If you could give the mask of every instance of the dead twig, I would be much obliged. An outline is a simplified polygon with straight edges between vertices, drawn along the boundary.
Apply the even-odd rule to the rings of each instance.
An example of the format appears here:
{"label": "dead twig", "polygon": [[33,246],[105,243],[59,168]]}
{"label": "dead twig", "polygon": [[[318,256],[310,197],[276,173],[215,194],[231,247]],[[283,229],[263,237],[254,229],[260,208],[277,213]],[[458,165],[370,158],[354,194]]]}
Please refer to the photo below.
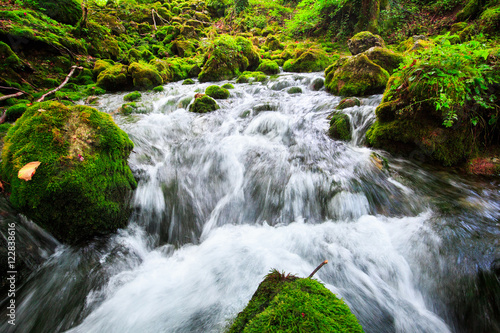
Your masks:
{"label": "dead twig", "polygon": [[1,96],[0,99],[0,101],[6,100],[7,99],[21,96],[25,94],[25,93],[26,92],[20,91],[14,94]]}
{"label": "dead twig", "polygon": [[65,79],[58,87],[53,90],[50,91],[39,98],[36,102],[42,102],[47,96],[60,90],[68,82],[70,78],[74,73],[76,69],[83,69],[83,67],[73,66],[72,66],[70,72]]}
{"label": "dead twig", "polygon": [[319,264],[317,268],[307,277],[310,278],[321,268],[326,264],[328,263],[328,260],[323,261],[320,265]]}

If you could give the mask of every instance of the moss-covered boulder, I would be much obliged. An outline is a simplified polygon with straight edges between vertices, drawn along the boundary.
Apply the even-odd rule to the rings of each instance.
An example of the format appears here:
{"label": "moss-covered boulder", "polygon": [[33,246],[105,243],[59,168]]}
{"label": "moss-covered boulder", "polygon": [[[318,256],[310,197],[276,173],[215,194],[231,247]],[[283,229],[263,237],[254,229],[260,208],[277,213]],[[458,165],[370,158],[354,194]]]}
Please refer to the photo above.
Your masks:
{"label": "moss-covered boulder", "polygon": [[383,92],[389,78],[388,72],[384,69],[370,60],[365,54],[360,54],[355,56],[342,58],[325,70],[325,88],[332,94],[344,96],[362,96],[379,93]]}
{"label": "moss-covered boulder", "polygon": [[236,39],[230,36],[225,36],[217,39],[213,43],[208,49],[204,59],[202,70],[198,77],[200,82],[217,81],[231,79],[248,68],[249,64],[248,58],[244,56],[244,53],[238,44]]}
{"label": "moss-covered boulder", "polygon": [[269,50],[273,51],[280,50],[284,49],[284,45],[280,43],[280,41],[274,36],[267,36],[264,44]]}
{"label": "moss-covered boulder", "polygon": [[389,73],[391,73],[398,68],[400,63],[403,62],[403,56],[393,51],[386,48],[378,47],[373,47],[364,52],[364,53],[370,60],[384,69]]}
{"label": "moss-covered boulder", "polygon": [[377,35],[375,35],[368,31],[364,31],[355,35],[350,39],[348,41],[348,48],[352,55],[356,55],[362,53],[375,46],[380,47],[385,47],[385,43],[381,37]]}
{"label": "moss-covered boulder", "polygon": [[428,48],[432,46],[432,42],[430,42],[426,36],[422,35],[417,35],[410,37],[405,41],[400,43],[398,47],[398,51],[408,53],[421,50]]}
{"label": "moss-covered boulder", "polygon": [[482,9],[486,2],[485,0],[468,0],[466,4],[463,9],[459,12],[458,12],[456,17],[458,21],[463,21],[476,18],[481,13]]}
{"label": "moss-covered boulder", "polygon": [[127,75],[127,66],[120,64],[115,64],[100,72],[97,77],[97,84],[99,87],[109,91],[114,91],[125,90],[129,85]]}
{"label": "moss-covered boulder", "polygon": [[360,100],[358,98],[352,97],[348,97],[350,98],[345,98],[342,100],[340,102],[336,107],[335,109],[338,110],[342,110],[346,108],[357,106],[360,106],[361,104]]}
{"label": "moss-covered boulder", "polygon": [[263,72],[264,73],[270,75],[278,74],[279,72],[279,67],[275,60],[264,59],[261,63],[257,68],[257,71]]}
{"label": "moss-covered boulder", "polygon": [[228,90],[224,88],[220,87],[216,85],[212,85],[208,87],[207,87],[205,91],[205,94],[213,98],[218,99],[226,99],[228,98],[230,94]]}
{"label": "moss-covered boulder", "polygon": [[[134,91],[124,96],[123,99],[126,101],[134,101],[140,99],[142,96],[140,92],[136,91]],[[161,85],[160,87],[162,87]]]}
{"label": "moss-covered boulder", "polygon": [[134,62],[128,68],[128,72],[132,78],[134,88],[141,90],[146,90],[151,89],[159,85],[163,84],[163,80],[160,74],[153,65],[146,64]]}
{"label": "moss-covered boulder", "polygon": [[[482,32],[491,35],[500,35],[500,4],[496,5],[483,11],[479,18],[478,22],[479,28]],[[462,36],[472,33],[472,26],[468,26],[469,29],[466,28],[459,34],[463,41],[466,39]]]}
{"label": "moss-covered boulder", "polygon": [[72,25],[76,25],[82,17],[82,11],[81,4],[76,0],[43,0],[45,1],[30,2],[35,4],[34,7],[42,12],[51,18],[59,22],[66,24]]}
{"label": "moss-covered boulder", "polygon": [[330,61],[325,51],[320,49],[310,48],[296,53],[296,57],[294,59],[290,59],[285,62],[283,66],[283,71],[294,72],[302,72],[300,73],[321,71],[325,69],[328,65]]}
{"label": "moss-covered boulder", "polygon": [[[0,174],[3,180],[10,185],[10,200],[13,206],[50,232],[61,241],[72,243],[101,234],[106,234],[126,225],[130,211],[128,204],[132,189],[137,185],[126,161],[133,147],[126,133],[117,127],[110,116],[95,109],[84,106],[68,107],[56,102],[45,102],[28,108],[18,120],[5,138]],[[26,164],[35,161],[42,162],[30,180],[26,181],[18,178],[18,171]]]}
{"label": "moss-covered boulder", "polygon": [[275,270],[268,274],[260,285],[245,309],[239,313],[233,324],[229,329],[227,333],[274,332],[297,332],[324,333],[331,332],[360,333],[364,331],[346,304],[316,280],[310,279],[298,278],[292,275],[285,275]]}
{"label": "moss-covered boulder", "polygon": [[205,113],[214,111],[218,109],[219,109],[219,107],[216,101],[212,98],[204,94],[199,94],[201,95],[196,96],[194,102],[190,105],[189,110],[190,112],[201,113]]}
{"label": "moss-covered boulder", "polygon": [[352,137],[351,132],[350,118],[347,115],[340,112],[334,112],[329,116],[330,120],[330,125],[328,133],[331,138],[344,141],[350,141]]}
{"label": "moss-covered boulder", "polygon": [[246,58],[248,61],[248,65],[246,69],[250,71],[256,70],[259,65],[262,59],[259,57],[258,50],[249,39],[244,37],[238,36],[236,39],[236,44],[237,42],[238,49],[245,59]]}
{"label": "moss-covered boulder", "polygon": [[94,67],[92,70],[92,73],[95,78],[97,78],[100,73],[110,68],[115,64],[114,61],[107,59],[109,60],[104,60],[100,59],[95,62]]}
{"label": "moss-covered boulder", "polygon": [[5,43],[0,41],[0,69],[4,69],[4,67],[9,67],[13,69],[17,69],[22,67],[22,62],[15,52],[13,52],[9,45]]}

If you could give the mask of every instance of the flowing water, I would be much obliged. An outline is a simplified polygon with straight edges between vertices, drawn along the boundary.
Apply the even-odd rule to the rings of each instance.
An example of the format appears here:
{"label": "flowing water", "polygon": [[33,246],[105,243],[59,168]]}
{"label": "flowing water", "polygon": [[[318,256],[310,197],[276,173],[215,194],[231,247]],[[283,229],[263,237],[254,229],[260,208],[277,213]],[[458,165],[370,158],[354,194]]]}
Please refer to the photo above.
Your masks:
{"label": "flowing water", "polygon": [[[114,115],[115,120],[136,144],[129,163],[139,183],[132,200],[134,212],[127,228],[82,247],[60,245],[41,230],[33,237],[32,223],[9,213],[23,231],[18,237],[43,252],[43,261],[18,290],[16,327],[2,321],[1,332],[141,332],[222,332],[245,306],[265,275],[273,268],[305,277],[324,259],[330,260],[315,276],[349,305],[366,332],[500,332],[498,279],[500,196],[497,180],[467,180],[446,172],[429,169],[363,146],[364,132],[374,120],[374,110],[381,100],[380,95],[362,99],[362,106],[345,109],[352,122],[353,142],[334,141],[327,136],[328,116],[341,99],[323,91],[313,91],[309,86],[321,74],[281,75],[265,83],[236,84],[228,100],[218,100],[221,109],[208,114],[189,113],[187,108],[196,92],[202,92],[209,84],[182,85],[178,83],[166,84],[164,92],[143,94],[139,113],[128,116]],[[112,114],[123,102],[123,93],[101,97],[98,109]],[[302,87],[302,94],[287,94],[290,86]],[[389,167],[380,167],[384,157]],[[1,308],[5,318],[5,300]]]}

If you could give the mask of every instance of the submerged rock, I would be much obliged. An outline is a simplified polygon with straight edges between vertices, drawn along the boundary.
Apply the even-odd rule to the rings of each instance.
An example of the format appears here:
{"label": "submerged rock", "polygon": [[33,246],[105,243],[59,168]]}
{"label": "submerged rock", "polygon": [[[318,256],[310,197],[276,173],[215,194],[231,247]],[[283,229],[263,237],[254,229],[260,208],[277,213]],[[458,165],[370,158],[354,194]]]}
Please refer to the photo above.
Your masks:
{"label": "submerged rock", "polygon": [[191,105],[189,108],[190,113],[191,112],[200,113],[205,113],[214,111],[218,109],[219,109],[219,107],[216,101],[212,98],[204,94],[197,94],[197,96],[195,96],[195,100]]}
{"label": "submerged rock", "polygon": [[340,102],[336,107],[335,109],[339,110],[343,110],[343,109],[356,106],[360,106],[361,104],[360,100],[354,97],[349,97],[351,98],[345,98],[342,100]]}
{"label": "submerged rock", "polygon": [[233,324],[229,329],[227,333],[248,332],[316,332],[320,333],[335,332],[345,332],[354,333],[363,332],[361,326],[346,304],[318,281],[307,278],[299,278],[290,274],[285,275],[275,270],[268,274],[260,285],[245,309],[239,313]]}
{"label": "submerged rock", "polygon": [[330,120],[330,125],[328,133],[331,138],[344,141],[350,141],[352,137],[351,130],[350,120],[347,115],[340,112],[334,112],[329,116]]}
{"label": "submerged rock", "polygon": [[[125,133],[115,124],[110,116],[95,109],[85,106],[68,107],[56,102],[45,102],[28,108],[18,120],[5,138],[5,146],[2,153],[2,161],[0,172],[2,179],[10,184],[10,201],[14,207],[64,242],[74,243],[101,234],[106,234],[126,225],[130,211],[128,204],[132,189],[136,187],[136,182],[126,161],[134,145]],[[35,161],[42,162],[30,180],[26,181],[18,178],[18,171],[26,164]]]}

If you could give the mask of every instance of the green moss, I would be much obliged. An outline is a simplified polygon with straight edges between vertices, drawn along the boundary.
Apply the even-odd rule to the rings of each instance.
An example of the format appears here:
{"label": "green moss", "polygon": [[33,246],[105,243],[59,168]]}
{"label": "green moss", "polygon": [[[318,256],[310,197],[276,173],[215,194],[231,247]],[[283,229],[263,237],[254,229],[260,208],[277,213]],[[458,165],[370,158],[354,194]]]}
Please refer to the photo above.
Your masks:
{"label": "green moss", "polygon": [[289,94],[297,94],[302,93],[302,89],[299,87],[292,87],[287,90],[288,95]]}
{"label": "green moss", "polygon": [[280,43],[278,39],[274,36],[268,36],[265,41],[264,45],[270,50],[274,51],[276,50],[280,50],[284,49],[284,45]]}
{"label": "green moss", "polygon": [[124,96],[123,99],[126,101],[134,101],[142,97],[141,93],[140,93],[137,91],[133,92],[132,92]]}
{"label": "green moss", "polygon": [[101,72],[97,77],[97,84],[99,87],[109,91],[114,91],[125,90],[125,88],[129,86],[127,75],[127,67],[121,64],[116,64]]}
{"label": "green moss", "polygon": [[304,52],[296,54],[299,56],[294,59],[290,59],[285,62],[283,66],[283,71],[294,72],[310,72],[321,71],[325,69],[328,65],[330,61],[325,51],[318,49],[310,48]]}
{"label": "green moss", "polygon": [[21,104],[17,104],[10,107],[6,110],[6,120],[10,122],[14,122],[15,121],[20,117],[21,117],[27,108],[26,102]]}
{"label": "green moss", "polygon": [[195,84],[194,80],[190,79],[187,79],[183,81],[182,85],[191,85]]}
{"label": "green moss", "polygon": [[331,116],[330,125],[328,133],[330,137],[340,140],[345,141],[350,141],[352,137],[351,134],[351,128],[350,121],[349,117],[345,114],[338,112],[334,112]]}
{"label": "green moss", "polygon": [[269,75],[278,74],[279,72],[279,68],[278,64],[274,61],[272,60],[264,59],[258,67],[257,70]]}
{"label": "green moss", "polygon": [[[10,201],[14,207],[49,231],[59,240],[72,243],[100,234],[108,233],[126,225],[130,211],[127,202],[136,183],[127,163],[127,159],[133,147],[132,143],[124,132],[115,125],[111,117],[92,108],[83,106],[67,107],[57,102],[44,102],[28,108],[7,134],[2,154],[1,177],[10,183]],[[42,162],[30,182],[17,178],[18,170],[31,161]]]}
{"label": "green moss", "polygon": [[22,63],[18,56],[12,50],[9,45],[6,44],[0,41],[0,69],[4,69],[5,67],[9,67],[13,69],[17,69],[22,67]]}
{"label": "green moss", "polygon": [[333,94],[345,96],[363,96],[383,92],[389,78],[388,72],[370,60],[364,54],[360,54],[349,58],[341,58],[334,64],[325,71],[326,75],[325,84],[327,90]]}
{"label": "green moss", "polygon": [[465,21],[469,19],[473,19],[477,17],[480,13],[483,5],[484,5],[484,0],[468,0],[468,1],[464,8],[458,13],[457,14],[457,20],[460,21]]}
{"label": "green moss", "polygon": [[132,76],[133,84],[134,88],[142,90],[146,90],[151,89],[156,86],[163,84],[163,80],[158,71],[154,66],[146,64],[134,62],[128,68],[128,73]]}
{"label": "green moss", "polygon": [[231,83],[227,83],[223,85],[222,84],[222,88],[229,89],[227,90],[234,89],[234,85],[231,84]]}
{"label": "green moss", "polygon": [[233,324],[229,329],[227,333],[276,332],[334,332],[357,333],[362,332],[362,328],[355,317],[350,311],[347,305],[317,281],[312,279],[300,279],[294,276],[284,275],[276,271],[272,271],[259,286],[246,308],[239,313]]}
{"label": "green moss", "polygon": [[230,94],[228,90],[224,88],[222,88],[216,85],[212,85],[208,87],[207,87],[205,91],[205,94],[213,98],[218,99],[226,99],[228,98]]}
{"label": "green moss", "polygon": [[3,139],[4,136],[13,125],[10,123],[2,123],[4,124],[0,124],[0,140]]}
{"label": "green moss", "polygon": [[219,107],[216,102],[215,100],[208,96],[204,95],[197,97],[195,100],[191,105],[189,109],[190,112],[201,113],[205,113],[214,111],[218,109],[219,109]]}
{"label": "green moss", "polygon": [[156,92],[162,92],[164,91],[164,87],[162,86],[157,86],[153,88],[153,91]]}

